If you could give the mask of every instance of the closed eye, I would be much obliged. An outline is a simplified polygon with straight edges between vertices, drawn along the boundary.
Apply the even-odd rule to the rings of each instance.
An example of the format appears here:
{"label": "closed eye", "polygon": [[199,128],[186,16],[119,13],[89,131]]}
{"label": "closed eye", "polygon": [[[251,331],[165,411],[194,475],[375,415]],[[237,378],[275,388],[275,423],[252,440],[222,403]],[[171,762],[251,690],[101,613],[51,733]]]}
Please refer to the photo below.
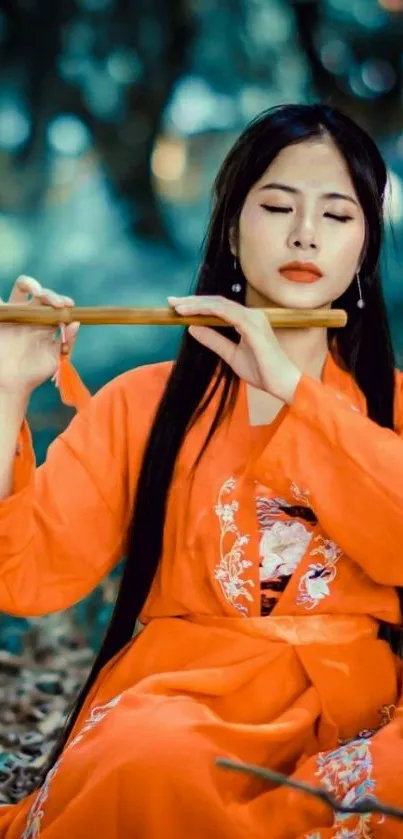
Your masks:
{"label": "closed eye", "polygon": [[[281,207],[269,205],[261,205],[263,209],[269,212],[274,213],[278,213],[287,214],[293,211],[291,207]],[[340,222],[345,223],[353,219],[348,215],[339,215],[327,212],[324,216]]]}
{"label": "closed eye", "polygon": [[324,215],[329,218],[336,220],[340,222],[345,223],[350,220],[352,220],[352,217],[347,215],[340,216],[335,214],[329,213],[325,213]]}
{"label": "closed eye", "polygon": [[292,212],[292,208],[290,207],[282,207],[267,205],[261,205],[263,209],[267,210],[268,212],[277,213],[287,213]]}

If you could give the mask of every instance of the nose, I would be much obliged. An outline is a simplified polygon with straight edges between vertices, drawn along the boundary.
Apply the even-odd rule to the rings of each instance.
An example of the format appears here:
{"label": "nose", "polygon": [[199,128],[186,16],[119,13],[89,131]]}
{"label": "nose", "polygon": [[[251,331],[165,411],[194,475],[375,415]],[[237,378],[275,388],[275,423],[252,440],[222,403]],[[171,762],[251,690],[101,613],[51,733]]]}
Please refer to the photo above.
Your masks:
{"label": "nose", "polygon": [[288,244],[290,248],[305,250],[317,250],[319,247],[318,235],[312,222],[306,217],[299,219],[295,219],[295,223],[290,233]]}

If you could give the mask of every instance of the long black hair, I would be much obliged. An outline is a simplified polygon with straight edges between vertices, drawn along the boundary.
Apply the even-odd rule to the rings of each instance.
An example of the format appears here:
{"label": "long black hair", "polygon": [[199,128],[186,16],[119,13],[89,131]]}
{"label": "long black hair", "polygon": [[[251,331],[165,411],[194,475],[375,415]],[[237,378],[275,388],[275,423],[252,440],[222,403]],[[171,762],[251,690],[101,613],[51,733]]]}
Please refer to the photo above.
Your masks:
{"label": "long black hair", "polygon": [[[239,266],[235,275],[228,234],[237,224],[246,196],[281,150],[292,144],[327,135],[332,138],[345,160],[366,220],[366,239],[360,275],[365,303],[365,309],[357,309],[357,289],[353,283],[333,305],[348,310],[348,325],[341,330],[329,330],[329,345],[339,366],[350,372],[366,398],[369,417],[381,426],[394,429],[394,355],[379,273],[379,261],[383,230],[383,201],[388,176],[381,155],[372,139],[348,117],[324,104],[280,106],[263,113],[246,128],[226,157],[214,184],[214,204],[195,293],[226,296],[245,302],[246,281]],[[150,431],[137,486],[124,569],[113,614],[98,656],[51,759],[53,763],[66,743],[87,695],[104,665],[132,639],[136,620],[146,600],[160,560],[167,498],[177,457],[186,434],[205,409],[219,387],[220,399],[203,451],[235,399],[239,382],[234,373],[210,351],[199,344],[186,332]],[[398,641],[391,631],[384,633],[396,653]],[[235,293],[231,287],[238,282],[242,293]]]}

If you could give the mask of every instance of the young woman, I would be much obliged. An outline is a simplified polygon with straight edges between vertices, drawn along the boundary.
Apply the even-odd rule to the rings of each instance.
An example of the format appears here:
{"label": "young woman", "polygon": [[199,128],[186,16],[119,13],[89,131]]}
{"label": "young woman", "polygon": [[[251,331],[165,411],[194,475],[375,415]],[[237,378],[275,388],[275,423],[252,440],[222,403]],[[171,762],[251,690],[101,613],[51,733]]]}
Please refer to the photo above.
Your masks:
{"label": "young woman", "polygon": [[[27,426],[23,420],[29,393],[56,370],[60,347],[52,330],[10,325],[0,328],[0,559],[0,609],[15,615],[39,615],[67,608],[89,593],[124,554],[127,558],[116,607],[101,650],[41,789],[19,804],[0,808],[0,836],[6,839],[116,837],[218,839],[403,837],[403,823],[374,814],[337,816],[322,802],[287,787],[273,787],[216,765],[220,756],[268,767],[322,787],[350,804],[370,795],[396,806],[403,801],[403,705],[398,647],[403,579],[403,411],[401,375],[396,372],[378,270],[386,169],[374,142],[350,120],[329,107],[292,105],[266,112],[247,128],[228,155],[216,180],[214,208],[195,297],[169,299],[179,314],[217,313],[230,329],[188,328],[176,362],[146,366],[118,377],[81,407],[68,429],[50,446],[46,463],[35,471]],[[345,329],[273,330],[257,309],[264,306],[318,308],[333,305],[348,310]],[[22,277],[10,300],[57,306],[73,303]],[[62,395],[82,397],[71,366],[61,363]],[[66,335],[71,347],[76,325]]]}

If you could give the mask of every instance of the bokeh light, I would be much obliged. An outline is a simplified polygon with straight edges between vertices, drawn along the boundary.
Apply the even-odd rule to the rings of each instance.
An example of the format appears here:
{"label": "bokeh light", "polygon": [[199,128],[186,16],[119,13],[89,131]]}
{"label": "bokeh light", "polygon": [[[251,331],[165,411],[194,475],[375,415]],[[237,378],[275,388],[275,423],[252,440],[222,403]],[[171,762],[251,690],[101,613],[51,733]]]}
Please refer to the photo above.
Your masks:
{"label": "bokeh light", "polygon": [[185,143],[176,139],[162,138],[157,141],[152,156],[152,170],[155,177],[164,181],[174,181],[180,179],[185,173],[187,160]]}
{"label": "bokeh light", "polygon": [[325,41],[319,48],[319,56],[322,63],[325,68],[334,75],[344,75],[347,71],[352,59],[350,46],[340,38],[332,38]]}
{"label": "bokeh light", "polygon": [[235,106],[232,96],[217,93],[204,79],[188,76],[181,80],[177,85],[167,110],[167,116],[179,132],[185,134],[192,134],[230,126],[235,116]]}
{"label": "bokeh light", "polygon": [[27,113],[17,100],[10,100],[0,105],[0,148],[11,152],[15,151],[26,142],[29,136],[31,123],[30,119]]}
{"label": "bokeh light", "polygon": [[91,144],[91,136],[87,127],[74,114],[65,114],[57,117],[49,124],[48,131],[48,141],[53,150],[59,154],[77,156],[86,152]]}
{"label": "bokeh light", "polygon": [[392,12],[396,12],[403,11],[403,0],[378,0],[380,6],[386,10]]}
{"label": "bokeh light", "polygon": [[395,226],[403,221],[403,179],[395,172],[389,169],[388,176],[387,187],[385,191],[385,207],[388,217]]}
{"label": "bokeh light", "polygon": [[121,48],[112,51],[108,57],[107,62],[107,70],[111,76],[116,82],[127,85],[134,83],[138,80],[142,71],[141,61],[135,51],[127,48]]}

